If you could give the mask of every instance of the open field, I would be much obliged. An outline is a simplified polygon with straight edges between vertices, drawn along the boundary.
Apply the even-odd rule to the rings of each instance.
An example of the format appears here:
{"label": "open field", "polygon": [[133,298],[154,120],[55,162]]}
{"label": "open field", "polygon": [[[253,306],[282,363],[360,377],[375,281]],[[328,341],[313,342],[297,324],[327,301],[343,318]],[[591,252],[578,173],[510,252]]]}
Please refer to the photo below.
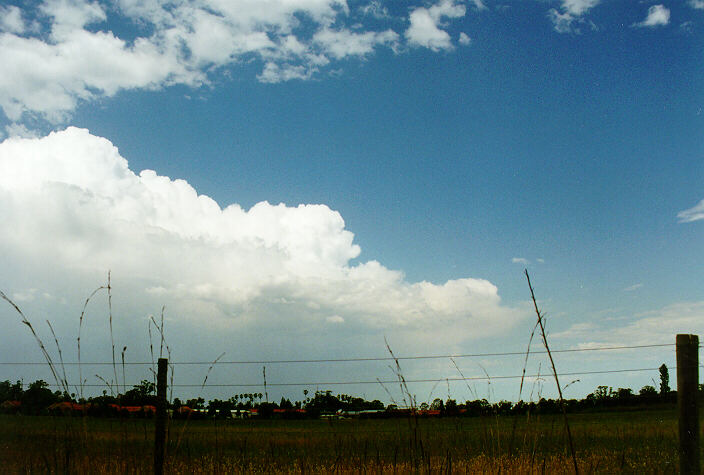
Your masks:
{"label": "open field", "polygon": [[[535,416],[525,417],[446,418],[428,419],[259,421],[243,420],[171,421],[166,473],[311,472],[336,473],[378,472],[517,473],[568,473],[572,470],[560,416]],[[152,471],[153,419],[104,419],[19,416],[1,416],[0,451],[4,472],[147,473]],[[642,410],[613,413],[571,414],[570,419],[580,468],[583,473],[675,473],[677,469],[677,424],[674,410]]]}

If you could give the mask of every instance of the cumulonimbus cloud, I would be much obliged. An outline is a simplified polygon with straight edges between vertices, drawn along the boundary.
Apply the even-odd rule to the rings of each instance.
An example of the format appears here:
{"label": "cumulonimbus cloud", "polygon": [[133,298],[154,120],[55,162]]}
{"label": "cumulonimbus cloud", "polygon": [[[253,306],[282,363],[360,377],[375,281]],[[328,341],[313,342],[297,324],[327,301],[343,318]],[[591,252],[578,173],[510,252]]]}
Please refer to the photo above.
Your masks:
{"label": "cumulonimbus cloud", "polygon": [[[289,318],[300,324],[323,325],[330,322],[375,331],[445,332],[449,341],[490,334],[514,325],[522,313],[501,303],[497,287],[483,279],[467,278],[451,280],[441,284],[407,282],[401,272],[389,269],[375,261],[351,263],[361,252],[339,213],[322,204],[290,206],[261,202],[246,210],[234,203],[222,209],[214,200],[199,193],[185,181],[161,176],[149,169],[135,174],[113,144],[84,130],[72,127],[40,138],[9,138],[0,144],[0,213],[4,217],[0,234],[0,251],[19,260],[40,260],[70,275],[108,270],[142,284],[142,292],[169,302],[186,302],[179,308],[190,308],[199,303],[215,309],[207,318],[229,325],[275,325]],[[204,315],[183,316],[197,320]]]}

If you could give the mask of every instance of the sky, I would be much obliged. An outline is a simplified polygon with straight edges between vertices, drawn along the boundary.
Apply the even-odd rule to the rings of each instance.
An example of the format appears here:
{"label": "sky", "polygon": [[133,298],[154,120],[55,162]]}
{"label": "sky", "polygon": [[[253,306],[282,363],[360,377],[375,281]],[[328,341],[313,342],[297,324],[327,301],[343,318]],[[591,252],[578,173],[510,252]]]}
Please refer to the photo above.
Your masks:
{"label": "sky", "polygon": [[[704,1],[508,0],[371,1],[367,0],[32,0],[1,3],[0,9],[0,290],[22,310],[54,359],[77,363],[80,330],[82,367],[66,365],[68,383],[90,395],[152,378],[148,365],[126,365],[123,379],[121,363],[152,362],[162,313],[171,362],[206,362],[174,368],[175,396],[215,398],[262,390],[265,365],[270,398],[303,399],[302,391],[329,390],[399,402],[403,396],[390,360],[282,364],[275,361],[383,358],[390,355],[446,357],[398,361],[407,380],[431,380],[409,384],[418,403],[438,398],[512,400],[556,396],[556,386],[537,335],[526,364],[525,354],[536,319],[524,270],[529,273],[554,351],[674,343],[676,333],[704,334]],[[668,364],[675,382],[674,346],[555,353],[567,397],[583,397],[600,385],[634,388],[659,384],[657,366]],[[42,352],[14,307],[1,301],[0,363],[42,362]],[[46,365],[0,364],[0,379],[54,382]],[[517,378],[525,364],[530,377],[521,394]],[[224,352],[220,361],[252,363],[208,365]]]}

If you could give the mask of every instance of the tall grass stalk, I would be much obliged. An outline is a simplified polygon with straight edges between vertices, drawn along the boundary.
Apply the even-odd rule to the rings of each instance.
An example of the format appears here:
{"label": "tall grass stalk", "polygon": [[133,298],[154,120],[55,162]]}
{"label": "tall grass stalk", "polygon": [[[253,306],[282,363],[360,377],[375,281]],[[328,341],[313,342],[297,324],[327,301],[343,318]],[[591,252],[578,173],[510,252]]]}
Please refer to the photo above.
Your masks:
{"label": "tall grass stalk", "polygon": [[[219,360],[226,354],[223,352],[211,363],[207,371],[203,381],[201,385],[200,392],[197,398],[201,397],[207,382],[210,373]],[[176,451],[178,451],[179,447],[187,426],[190,419],[190,413],[189,413],[179,433],[177,440],[176,447]]]}
{"label": "tall grass stalk", "polygon": [[156,387],[156,379],[157,375],[156,370],[154,357],[153,342],[151,327],[153,320],[151,316],[148,324],[148,328],[149,344],[151,359],[151,371],[153,378],[153,382]]}
{"label": "tall grass stalk", "polygon": [[61,348],[53,328],[49,320],[46,320],[48,326],[54,339],[59,357],[62,372],[61,387],[67,395],[69,392],[68,380],[66,374],[65,366],[63,360]]}
{"label": "tall grass stalk", "polygon": [[[151,323],[159,331],[160,337],[160,358],[163,358],[163,349],[166,348],[167,354],[168,369],[170,369],[170,373],[169,395],[168,399],[170,402],[173,398],[173,391],[174,371],[175,367],[172,361],[171,354],[172,356],[171,349],[166,340],[165,334],[164,319],[165,306],[162,306],[160,319],[161,325],[157,324],[153,316],[150,316],[149,332],[150,344],[150,349],[152,353],[152,366],[154,365],[152,338],[151,329]],[[156,373],[152,367],[152,371],[155,379],[156,377]],[[156,378],[154,383],[156,384]]]}
{"label": "tall grass stalk", "polygon": [[377,381],[388,395],[390,400],[392,404],[398,406],[397,402],[390,391],[382,381],[378,378],[376,378]]}
{"label": "tall grass stalk", "polygon": [[578,475],[579,471],[573,442],[561,387],[553,358],[548,343],[544,325],[544,316],[540,311],[538,307],[534,292],[527,269],[525,269],[525,273],[530,291],[532,300],[537,317],[542,339],[548,355],[552,368],[558,392],[560,407],[563,414],[564,422],[575,473],[577,475]]}
{"label": "tall grass stalk", "polygon": [[[400,388],[404,402],[410,409],[415,410],[415,397],[411,394],[401,368],[398,358],[394,354],[386,338],[384,338],[385,345],[394,362],[394,367],[389,366],[392,371],[398,379]],[[405,400],[408,398],[408,401]]]}
{"label": "tall grass stalk", "polygon": [[20,315],[23,323],[29,328],[35,340],[40,348],[45,359],[49,367],[57,386],[61,386],[60,379],[58,375],[53,361],[48,351],[29,320],[15,303],[0,290],[0,297],[11,305]]}
{"label": "tall grass stalk", "polygon": [[465,376],[457,364],[454,358],[450,358],[451,361],[455,367],[465,383],[470,394],[474,399],[478,399],[477,398],[476,394],[469,384],[466,377]]}
{"label": "tall grass stalk", "polygon": [[126,387],[125,364],[125,353],[127,349],[127,346],[124,346],[122,351],[121,354],[122,367],[123,381],[123,393],[126,393],[127,390]]}
{"label": "tall grass stalk", "polygon": [[[119,384],[118,381],[117,370],[115,356],[115,349],[113,329],[112,321],[113,321],[112,309],[111,280],[111,271],[108,271],[108,277],[107,288],[108,300],[109,322],[110,336],[111,340],[112,352],[112,364],[114,372],[114,378],[115,384]],[[119,385],[118,388],[119,391]]]}
{"label": "tall grass stalk", "polygon": [[160,322],[161,324],[159,328],[160,334],[161,335],[160,342],[160,347],[159,358],[163,358],[163,351],[165,339],[164,330],[164,319],[165,305],[161,307],[160,318]]}
{"label": "tall grass stalk", "polygon": [[[519,403],[522,399],[522,392],[524,384],[526,371],[528,363],[530,352],[532,342],[536,331],[538,327],[538,322],[536,322],[531,332],[528,343],[527,347],[520,381],[518,397]],[[514,418],[512,428],[510,441],[509,446],[509,454],[513,449],[513,445],[515,437],[517,422],[517,418]],[[532,390],[531,392],[531,398],[532,396]]]}
{"label": "tall grass stalk", "polygon": [[88,304],[95,294],[102,290],[107,288],[104,286],[100,286],[93,291],[87,298],[83,306],[79,319],[79,325],[77,341],[78,362],[80,390],[79,393],[80,398],[83,398],[84,394],[83,395],[85,383],[82,376],[81,355],[81,333],[82,325],[85,315]]}

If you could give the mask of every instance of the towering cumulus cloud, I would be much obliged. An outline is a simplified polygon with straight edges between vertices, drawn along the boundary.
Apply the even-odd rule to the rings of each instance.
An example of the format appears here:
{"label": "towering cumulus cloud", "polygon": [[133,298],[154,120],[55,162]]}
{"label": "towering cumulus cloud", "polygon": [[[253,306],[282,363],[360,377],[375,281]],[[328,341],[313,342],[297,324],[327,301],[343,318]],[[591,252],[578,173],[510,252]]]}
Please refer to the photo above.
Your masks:
{"label": "towering cumulus cloud", "polygon": [[260,202],[247,211],[235,204],[222,208],[212,199],[199,193],[184,180],[172,180],[147,169],[135,175],[113,144],[82,129],[72,127],[37,139],[10,138],[0,144],[0,213],[4,218],[0,233],[0,252],[21,262],[40,262],[54,269],[62,269],[67,277],[106,271],[130,280],[146,296],[157,297],[166,302],[179,302],[179,308],[200,308],[196,315],[183,312],[182,318],[216,320],[226,326],[291,324],[311,324],[345,326],[368,331],[393,329],[414,332],[438,331],[452,342],[474,335],[482,336],[512,324],[519,316],[515,310],[502,306],[496,287],[486,280],[468,278],[449,281],[442,285],[406,282],[402,273],[388,269],[374,261],[351,264],[361,254],[340,214],[324,205],[300,205],[295,207]]}

